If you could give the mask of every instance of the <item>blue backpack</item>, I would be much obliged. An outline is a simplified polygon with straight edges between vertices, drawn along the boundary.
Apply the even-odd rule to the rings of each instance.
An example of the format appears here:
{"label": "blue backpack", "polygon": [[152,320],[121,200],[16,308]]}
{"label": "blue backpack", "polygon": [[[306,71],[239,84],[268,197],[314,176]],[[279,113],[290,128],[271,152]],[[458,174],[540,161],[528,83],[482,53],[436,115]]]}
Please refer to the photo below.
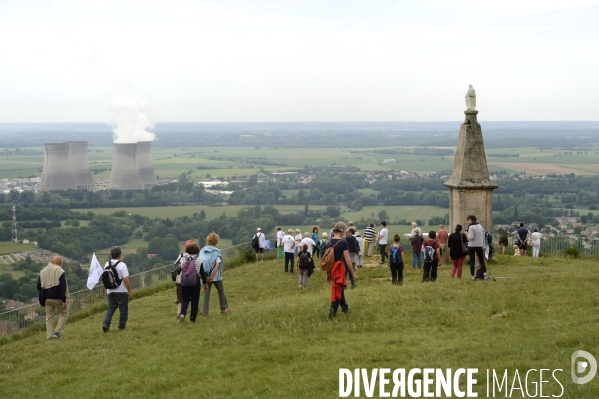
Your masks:
{"label": "blue backpack", "polygon": [[328,241],[323,239],[320,244],[320,250],[323,255],[328,246]]}
{"label": "blue backpack", "polygon": [[432,245],[428,245],[428,241],[430,241],[428,239],[426,242],[425,240],[424,257],[424,261],[430,263],[432,263],[434,259],[435,251],[435,250]]}
{"label": "blue backpack", "polygon": [[401,257],[400,253],[402,248],[401,244],[397,247],[392,246],[391,255],[389,259],[390,259],[390,263],[396,265],[400,265],[401,263]]}

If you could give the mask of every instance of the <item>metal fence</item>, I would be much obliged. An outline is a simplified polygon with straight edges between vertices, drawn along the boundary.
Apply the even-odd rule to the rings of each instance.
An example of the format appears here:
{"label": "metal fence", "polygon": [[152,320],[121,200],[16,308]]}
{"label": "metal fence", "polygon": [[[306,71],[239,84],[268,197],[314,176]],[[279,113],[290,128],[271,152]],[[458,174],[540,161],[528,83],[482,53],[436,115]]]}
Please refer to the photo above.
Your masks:
{"label": "metal fence", "polygon": [[[8,337],[17,332],[36,323],[45,323],[45,308],[39,304],[31,304],[18,309],[0,313],[0,338]],[[100,282],[92,290],[86,289],[69,294],[68,303],[70,317],[87,310],[105,302],[104,288]],[[171,281],[171,270],[175,263],[171,264],[129,276],[129,280],[133,291],[156,287],[167,282]],[[251,260],[249,256],[253,257],[249,243],[245,243],[220,250],[224,259],[225,269],[238,266]]]}
{"label": "metal fence", "polygon": [[[541,243],[539,252],[540,256],[547,255],[558,256],[562,257],[567,256],[573,256],[594,259],[599,259],[599,243],[589,239],[571,235],[573,236],[563,236],[545,237],[541,238]],[[505,254],[513,255],[515,251],[514,245],[518,243],[516,242],[511,234],[508,238],[508,246],[506,247]],[[499,238],[499,234],[493,234],[493,244],[496,254],[500,253]],[[529,241],[526,256],[532,255],[532,247]]]}

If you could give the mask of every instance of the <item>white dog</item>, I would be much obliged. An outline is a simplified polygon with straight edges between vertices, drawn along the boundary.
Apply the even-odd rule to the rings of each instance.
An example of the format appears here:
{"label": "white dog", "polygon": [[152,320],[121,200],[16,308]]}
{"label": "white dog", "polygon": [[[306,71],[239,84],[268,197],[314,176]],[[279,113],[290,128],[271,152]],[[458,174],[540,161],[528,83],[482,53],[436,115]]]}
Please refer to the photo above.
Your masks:
{"label": "white dog", "polygon": [[521,256],[520,250],[518,246],[519,245],[515,245],[513,246],[514,248],[514,256]]}

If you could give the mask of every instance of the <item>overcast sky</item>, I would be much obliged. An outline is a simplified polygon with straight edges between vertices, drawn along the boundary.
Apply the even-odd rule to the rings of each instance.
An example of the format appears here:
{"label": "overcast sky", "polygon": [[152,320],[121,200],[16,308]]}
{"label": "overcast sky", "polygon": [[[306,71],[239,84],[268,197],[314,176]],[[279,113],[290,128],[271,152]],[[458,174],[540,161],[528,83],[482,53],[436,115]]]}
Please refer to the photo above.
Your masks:
{"label": "overcast sky", "polygon": [[332,1],[320,0],[188,1],[66,0],[54,1],[0,0],[0,122],[113,122],[112,102],[122,96],[138,96],[153,110],[155,122],[230,121],[424,121],[462,120],[465,107],[464,96],[470,83],[476,88],[479,120],[599,120],[599,0],[476,0]]}

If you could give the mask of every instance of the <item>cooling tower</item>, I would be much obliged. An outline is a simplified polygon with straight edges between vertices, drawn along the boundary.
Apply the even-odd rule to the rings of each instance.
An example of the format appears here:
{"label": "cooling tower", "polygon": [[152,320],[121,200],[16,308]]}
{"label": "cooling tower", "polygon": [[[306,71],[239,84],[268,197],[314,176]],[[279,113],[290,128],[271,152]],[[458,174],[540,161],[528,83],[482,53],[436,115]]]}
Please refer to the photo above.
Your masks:
{"label": "cooling tower", "polygon": [[94,184],[88,161],[87,149],[88,143],[83,141],[79,142],[68,142],[69,146],[69,163],[75,187],[78,189],[87,190],[93,190]]}
{"label": "cooling tower", "polygon": [[144,141],[142,142],[138,142],[136,146],[136,164],[138,173],[143,182],[143,188],[151,188],[156,185],[157,182],[155,173],[153,168],[150,154],[151,146],[152,141]]}
{"label": "cooling tower", "polygon": [[48,191],[61,190],[76,189],[76,186],[70,166],[69,157],[70,152],[69,147],[69,143],[44,143],[44,164],[39,189],[42,191]]}
{"label": "cooling tower", "polygon": [[113,162],[108,189],[128,190],[135,189],[140,189],[144,188],[144,183],[137,170],[136,157],[136,143],[112,143],[113,153]]}

